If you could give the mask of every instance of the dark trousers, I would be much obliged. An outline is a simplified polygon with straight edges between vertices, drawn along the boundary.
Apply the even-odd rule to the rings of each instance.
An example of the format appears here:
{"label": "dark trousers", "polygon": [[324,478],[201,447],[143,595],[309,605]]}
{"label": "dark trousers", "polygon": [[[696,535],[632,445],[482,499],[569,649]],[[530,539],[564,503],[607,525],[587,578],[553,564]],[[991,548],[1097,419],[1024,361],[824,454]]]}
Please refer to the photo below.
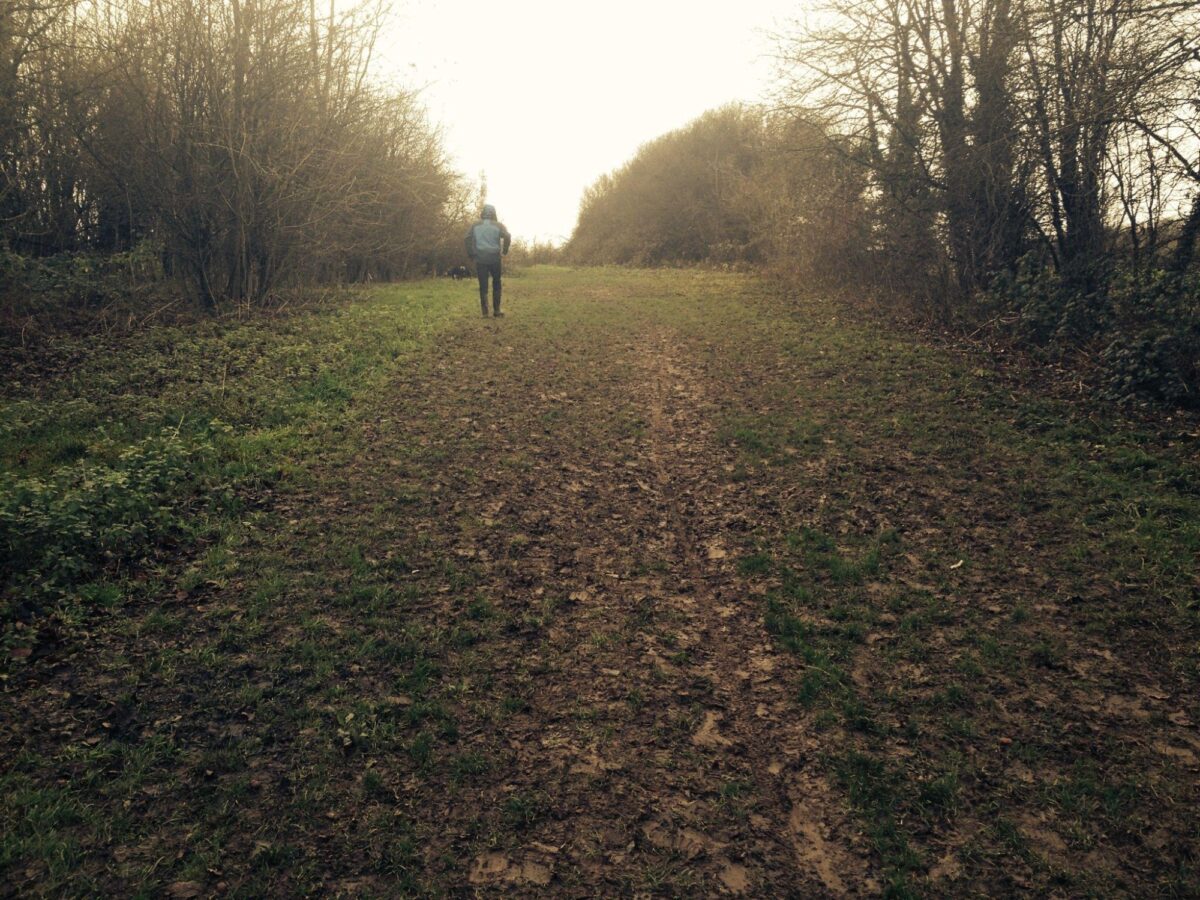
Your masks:
{"label": "dark trousers", "polygon": [[493,312],[498,313],[500,309],[502,288],[501,277],[501,266],[499,262],[491,263],[477,262],[477,271],[481,304],[483,311],[487,313],[488,284],[489,274],[492,280],[492,296]]}

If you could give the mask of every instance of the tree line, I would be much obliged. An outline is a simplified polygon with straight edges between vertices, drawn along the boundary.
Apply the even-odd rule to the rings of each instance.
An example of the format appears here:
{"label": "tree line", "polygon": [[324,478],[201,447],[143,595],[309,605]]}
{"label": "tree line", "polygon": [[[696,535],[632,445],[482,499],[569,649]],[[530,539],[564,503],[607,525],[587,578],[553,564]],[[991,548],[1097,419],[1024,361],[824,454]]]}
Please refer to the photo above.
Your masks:
{"label": "tree line", "polygon": [[254,304],[286,284],[399,277],[440,267],[456,257],[472,192],[446,159],[437,129],[426,118],[414,92],[382,86],[372,75],[372,61],[385,16],[380,5],[318,6],[316,0],[6,0],[0,7],[0,288],[40,261],[91,256],[181,283],[206,307],[231,302]]}
{"label": "tree line", "polygon": [[585,194],[567,256],[576,260],[627,263],[694,261],[770,263],[823,286],[851,286],[915,303],[930,315],[983,321],[1028,343],[1088,354],[1104,365],[1111,391],[1194,405],[1200,400],[1200,320],[1196,252],[1200,231],[1200,4],[1193,0],[830,0],[776,39],[782,78],[769,108],[725,107],[644,146],[629,164],[599,179]]}

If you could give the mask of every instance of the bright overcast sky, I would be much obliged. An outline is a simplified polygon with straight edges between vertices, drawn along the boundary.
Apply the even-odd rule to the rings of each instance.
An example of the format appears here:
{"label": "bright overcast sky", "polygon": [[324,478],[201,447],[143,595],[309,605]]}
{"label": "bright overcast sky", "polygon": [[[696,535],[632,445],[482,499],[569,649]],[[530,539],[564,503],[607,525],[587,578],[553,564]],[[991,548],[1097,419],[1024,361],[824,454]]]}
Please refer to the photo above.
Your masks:
{"label": "bright overcast sky", "polygon": [[422,97],[432,119],[443,127],[446,146],[459,169],[474,180],[486,171],[490,201],[497,206],[500,218],[517,238],[565,241],[574,226],[582,191],[599,176],[626,162],[641,144],[729,101],[758,101],[771,74],[769,31],[799,14],[797,0],[714,0],[708,3],[673,0],[509,0],[401,0],[383,48],[387,66],[407,85],[423,86]]}

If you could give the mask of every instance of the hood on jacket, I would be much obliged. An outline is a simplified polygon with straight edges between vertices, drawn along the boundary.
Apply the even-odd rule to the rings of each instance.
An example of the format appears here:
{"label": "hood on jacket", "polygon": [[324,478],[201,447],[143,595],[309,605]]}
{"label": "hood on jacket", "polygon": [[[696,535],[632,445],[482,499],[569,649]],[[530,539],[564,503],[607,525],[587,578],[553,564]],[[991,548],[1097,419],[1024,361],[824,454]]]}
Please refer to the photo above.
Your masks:
{"label": "hood on jacket", "polygon": [[482,219],[496,221],[497,217],[496,211],[494,206],[490,204],[483,205],[481,217]]}

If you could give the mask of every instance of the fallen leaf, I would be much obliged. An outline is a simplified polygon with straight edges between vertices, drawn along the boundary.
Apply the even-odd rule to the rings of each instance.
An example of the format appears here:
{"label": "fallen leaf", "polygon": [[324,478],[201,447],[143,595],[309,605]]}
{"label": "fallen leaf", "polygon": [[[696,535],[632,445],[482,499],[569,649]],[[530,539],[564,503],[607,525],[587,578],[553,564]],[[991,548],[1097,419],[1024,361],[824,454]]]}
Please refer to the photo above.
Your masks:
{"label": "fallen leaf", "polygon": [[1155,741],[1152,745],[1157,752],[1177,760],[1183,764],[1190,767],[1195,767],[1200,766],[1200,760],[1192,750],[1185,748],[1173,746],[1165,742]]}
{"label": "fallen leaf", "polygon": [[692,737],[692,742],[697,745],[715,748],[722,748],[731,746],[733,742],[719,733],[717,729],[717,724],[721,718],[721,714],[714,712],[706,712],[703,724]]}
{"label": "fallen leaf", "polygon": [[954,880],[960,877],[962,873],[962,869],[953,852],[949,850],[929,872],[930,881],[947,880]]}
{"label": "fallen leaf", "polygon": [[1137,686],[1136,692],[1153,700],[1166,700],[1170,698],[1170,694],[1163,691],[1160,688],[1152,686]]}

